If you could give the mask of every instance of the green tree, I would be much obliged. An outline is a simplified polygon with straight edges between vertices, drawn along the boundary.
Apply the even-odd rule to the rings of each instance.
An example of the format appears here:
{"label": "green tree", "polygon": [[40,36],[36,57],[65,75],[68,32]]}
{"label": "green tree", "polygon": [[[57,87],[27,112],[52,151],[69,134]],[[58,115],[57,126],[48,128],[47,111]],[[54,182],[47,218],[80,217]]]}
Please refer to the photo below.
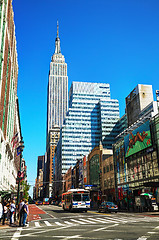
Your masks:
{"label": "green tree", "polygon": [[29,196],[29,190],[31,186],[25,181],[22,181],[21,186],[22,184],[23,190],[23,197],[28,200]]}

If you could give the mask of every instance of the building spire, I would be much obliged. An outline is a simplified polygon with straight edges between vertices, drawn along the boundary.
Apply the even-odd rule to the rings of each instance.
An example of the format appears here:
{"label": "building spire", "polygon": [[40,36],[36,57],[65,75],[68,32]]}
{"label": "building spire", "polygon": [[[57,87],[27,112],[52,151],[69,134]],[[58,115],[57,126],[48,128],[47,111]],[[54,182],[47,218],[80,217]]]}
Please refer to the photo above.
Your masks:
{"label": "building spire", "polygon": [[57,38],[59,38],[59,28],[58,19],[57,22]]}
{"label": "building spire", "polygon": [[57,20],[57,36],[55,42],[55,54],[57,54],[61,53],[60,44],[59,31],[59,24]]}

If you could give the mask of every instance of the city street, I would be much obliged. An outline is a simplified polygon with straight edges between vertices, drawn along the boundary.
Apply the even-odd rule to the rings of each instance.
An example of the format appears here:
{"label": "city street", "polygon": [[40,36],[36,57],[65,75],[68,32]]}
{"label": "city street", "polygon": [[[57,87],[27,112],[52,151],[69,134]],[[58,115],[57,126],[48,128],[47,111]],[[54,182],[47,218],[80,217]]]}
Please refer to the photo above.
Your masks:
{"label": "city street", "polygon": [[[121,240],[159,240],[159,214],[149,213],[125,213],[121,212],[117,213],[111,213],[107,214],[103,213],[99,213],[95,211],[82,212],[65,212],[61,207],[50,205],[44,206],[40,206],[30,205],[30,221],[26,228],[18,227],[11,228],[7,227],[3,228],[0,228],[0,239],[7,239],[16,240],[21,239],[25,240],[30,239],[36,239],[40,240],[45,239],[63,239],[61,240],[70,239],[98,239]],[[34,214],[31,213],[31,208],[35,209],[34,210]]]}

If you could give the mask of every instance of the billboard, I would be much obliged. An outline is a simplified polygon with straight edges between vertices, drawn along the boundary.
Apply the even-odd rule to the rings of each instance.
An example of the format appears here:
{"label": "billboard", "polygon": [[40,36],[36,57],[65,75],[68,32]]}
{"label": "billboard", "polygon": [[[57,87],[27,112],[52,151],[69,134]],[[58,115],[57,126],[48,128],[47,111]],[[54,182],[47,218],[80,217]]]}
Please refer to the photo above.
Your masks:
{"label": "billboard", "polygon": [[150,129],[149,125],[149,121],[147,121],[139,127],[133,131],[124,138],[125,152],[125,157],[129,157],[131,155],[135,154],[135,153],[140,151],[148,147],[152,146],[151,139]]}

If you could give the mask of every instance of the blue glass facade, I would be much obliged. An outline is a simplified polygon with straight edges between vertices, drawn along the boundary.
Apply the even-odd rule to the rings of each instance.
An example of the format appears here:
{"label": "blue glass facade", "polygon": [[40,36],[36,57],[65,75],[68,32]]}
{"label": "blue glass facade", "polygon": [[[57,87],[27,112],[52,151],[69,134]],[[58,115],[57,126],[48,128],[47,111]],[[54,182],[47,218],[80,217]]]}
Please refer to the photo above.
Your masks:
{"label": "blue glass facade", "polygon": [[88,154],[94,147],[99,145],[100,141],[101,141],[104,147],[110,149],[115,140],[115,137],[118,133],[117,129],[116,124],[119,118],[119,105],[118,100],[112,100],[110,97],[110,88],[109,84],[99,83],[77,82],[73,82],[70,89],[69,94],[69,109],[65,118],[63,127],[61,129],[60,140],[58,144],[56,153],[57,163],[57,167],[58,175],[66,173],[70,166],[74,166],[77,160],[83,156]]}

